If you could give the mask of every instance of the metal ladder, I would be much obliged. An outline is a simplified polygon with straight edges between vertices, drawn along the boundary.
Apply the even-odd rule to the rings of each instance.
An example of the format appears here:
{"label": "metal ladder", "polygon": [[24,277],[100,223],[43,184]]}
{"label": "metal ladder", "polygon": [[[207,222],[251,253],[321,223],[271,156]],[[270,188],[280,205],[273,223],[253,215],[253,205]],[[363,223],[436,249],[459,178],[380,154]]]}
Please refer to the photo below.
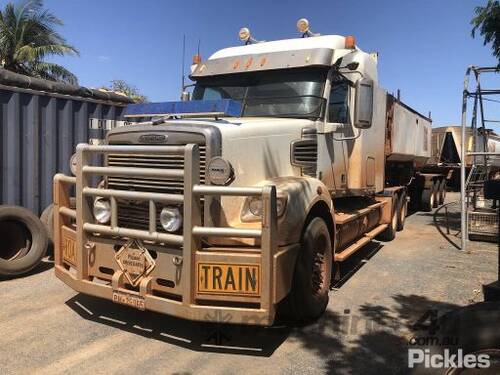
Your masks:
{"label": "metal ladder", "polygon": [[468,205],[472,205],[474,209],[476,206],[477,199],[482,196],[483,192],[483,187],[488,175],[489,168],[488,167],[488,163],[484,164],[472,164],[471,169],[466,181],[465,188],[466,186],[466,201]]}

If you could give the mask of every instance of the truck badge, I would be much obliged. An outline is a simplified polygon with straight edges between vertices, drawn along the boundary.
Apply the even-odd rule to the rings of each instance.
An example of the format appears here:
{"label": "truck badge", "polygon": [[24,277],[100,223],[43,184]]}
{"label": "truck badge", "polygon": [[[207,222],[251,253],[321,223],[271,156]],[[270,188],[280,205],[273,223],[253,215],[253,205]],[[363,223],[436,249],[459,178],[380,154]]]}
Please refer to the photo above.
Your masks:
{"label": "truck badge", "polygon": [[157,144],[166,143],[167,141],[167,137],[166,135],[158,134],[144,134],[139,137],[139,142],[149,144]]}

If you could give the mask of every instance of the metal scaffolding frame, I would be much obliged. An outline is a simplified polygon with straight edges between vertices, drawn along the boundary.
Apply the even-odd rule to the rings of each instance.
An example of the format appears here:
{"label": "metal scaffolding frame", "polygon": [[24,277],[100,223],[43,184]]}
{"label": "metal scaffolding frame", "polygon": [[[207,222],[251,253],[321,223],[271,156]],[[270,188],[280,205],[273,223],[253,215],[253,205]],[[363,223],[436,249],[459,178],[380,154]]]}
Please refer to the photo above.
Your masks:
{"label": "metal scaffolding frame", "polygon": [[[485,123],[499,123],[500,121],[485,118],[484,107],[483,101],[491,101],[500,103],[499,101],[484,97],[494,95],[500,95],[500,89],[483,89],[481,86],[480,76],[484,73],[500,73],[500,67],[483,67],[469,66],[465,74],[463,95],[461,125],[461,161],[460,165],[461,171],[461,184],[460,188],[461,196],[461,250],[467,250],[468,230],[467,215],[468,211],[466,185],[466,156],[474,156],[474,164],[478,159],[482,161],[487,168],[489,158],[500,157],[500,152],[488,152],[486,136],[483,136],[483,146],[482,151],[477,151],[477,141],[476,137],[478,129],[482,129],[484,135],[486,130]],[[474,149],[470,152],[466,151],[467,104],[467,103],[469,98],[473,98],[474,103],[472,111],[471,126],[473,140],[472,144]],[[472,72],[476,83],[475,91],[469,91],[469,81]],[[480,115],[480,125],[478,128],[478,111]]]}

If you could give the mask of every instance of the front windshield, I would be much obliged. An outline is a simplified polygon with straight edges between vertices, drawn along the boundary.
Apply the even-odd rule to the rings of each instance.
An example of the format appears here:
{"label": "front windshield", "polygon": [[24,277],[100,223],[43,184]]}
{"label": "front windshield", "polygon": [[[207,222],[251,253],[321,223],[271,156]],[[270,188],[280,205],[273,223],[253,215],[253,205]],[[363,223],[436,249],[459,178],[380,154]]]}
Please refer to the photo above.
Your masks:
{"label": "front windshield", "polygon": [[205,77],[198,80],[193,91],[193,100],[233,99],[242,103],[242,116],[262,116],[308,118],[320,118],[323,107],[323,90],[327,75],[327,69],[311,68],[301,68],[236,74],[220,76]]}

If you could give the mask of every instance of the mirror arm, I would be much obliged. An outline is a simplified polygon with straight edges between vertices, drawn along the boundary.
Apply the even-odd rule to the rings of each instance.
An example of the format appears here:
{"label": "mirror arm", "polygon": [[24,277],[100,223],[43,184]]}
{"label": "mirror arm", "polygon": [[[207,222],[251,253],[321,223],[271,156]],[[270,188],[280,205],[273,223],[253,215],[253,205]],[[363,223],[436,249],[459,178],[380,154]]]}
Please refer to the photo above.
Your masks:
{"label": "mirror arm", "polygon": [[357,70],[352,71],[348,70],[341,70],[343,71],[338,70],[337,72],[340,74],[344,75],[349,74],[359,74],[361,78],[364,78],[364,74],[361,71]]}
{"label": "mirror arm", "polygon": [[[357,132],[358,133],[354,136],[340,138],[336,138],[333,134],[332,137],[335,142],[336,141],[344,141],[355,140],[360,137],[362,129],[358,129]],[[351,126],[352,128],[354,133],[356,133],[355,129],[356,129],[352,124]]]}

